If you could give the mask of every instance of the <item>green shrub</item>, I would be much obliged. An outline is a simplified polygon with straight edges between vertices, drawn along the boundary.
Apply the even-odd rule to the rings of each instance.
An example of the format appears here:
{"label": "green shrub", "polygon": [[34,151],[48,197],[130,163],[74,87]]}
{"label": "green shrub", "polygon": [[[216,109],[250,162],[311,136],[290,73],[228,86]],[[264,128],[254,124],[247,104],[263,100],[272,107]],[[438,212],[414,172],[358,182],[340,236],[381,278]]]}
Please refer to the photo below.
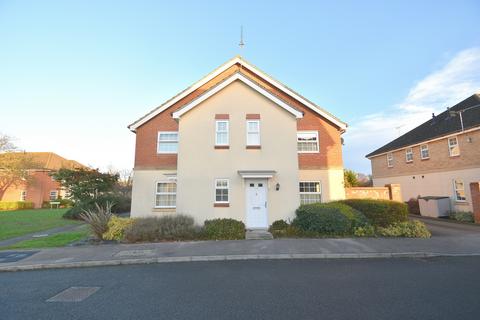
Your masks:
{"label": "green shrub", "polygon": [[359,237],[375,237],[376,235],[375,227],[371,225],[367,225],[367,226],[360,227],[356,227],[354,230],[354,236]]}
{"label": "green shrub", "polygon": [[114,215],[110,218],[110,219],[108,223],[108,229],[103,235],[103,239],[108,240],[115,240],[119,241],[123,240],[125,229],[131,225],[135,222],[135,220],[131,218],[121,218]]}
{"label": "green shrub", "polygon": [[331,207],[338,208],[341,212],[343,214],[348,218],[351,220],[352,224],[351,228],[354,229],[358,227],[363,227],[369,225],[368,219],[366,218],[364,214],[357,210],[343,203],[336,201],[332,202],[330,202],[325,204],[326,206]]}
{"label": "green shrub", "polygon": [[96,199],[91,199],[80,202],[77,203],[63,215],[64,218],[71,219],[80,219],[79,215],[85,210],[91,210],[95,209],[95,205],[96,203],[101,206],[105,206],[107,202],[113,204],[112,209],[112,213],[120,213],[129,212],[130,210],[131,199],[127,197],[123,196],[119,194],[109,194],[107,195],[103,195]]}
{"label": "green shrub", "polygon": [[430,238],[431,234],[426,227],[424,223],[417,220],[413,220],[411,221],[397,222],[387,227],[381,227],[377,228],[377,233],[379,236],[390,237],[398,237],[421,238]]}
{"label": "green shrub", "polygon": [[400,222],[404,222],[408,220],[408,208],[405,203],[387,200],[358,199],[341,200],[340,202],[348,205],[364,214],[364,215],[372,225],[377,226],[386,227],[394,223]]}
{"label": "green shrub", "polygon": [[111,211],[112,205],[107,202],[104,207],[97,204],[95,204],[95,209],[86,210],[78,216],[87,223],[88,223],[93,233],[98,240],[103,240],[103,234],[108,231],[108,223],[113,215]]}
{"label": "green shrub", "polygon": [[0,201],[0,211],[14,210],[29,209],[33,209],[34,205],[33,206],[33,202],[25,201]]}
{"label": "green shrub", "polygon": [[234,240],[245,239],[245,226],[243,222],[232,219],[214,219],[212,220],[206,220],[204,224],[203,232],[206,239],[215,240]]}
{"label": "green shrub", "polygon": [[284,220],[277,220],[272,223],[272,224],[269,228],[269,230],[270,232],[276,230],[286,230],[289,226],[289,224]]}
{"label": "green shrub", "polygon": [[351,212],[347,213],[344,207],[340,204],[331,205],[319,203],[309,204],[301,205],[296,211],[296,216],[292,223],[293,226],[307,233],[314,235],[344,235],[352,232],[354,223],[351,217]]}
{"label": "green shrub", "polygon": [[196,236],[196,231],[193,218],[183,215],[167,215],[169,216],[156,217],[138,218],[124,230],[124,240],[131,242],[146,242],[165,241],[188,240],[194,239]]}
{"label": "green shrub", "polygon": [[464,211],[449,211],[448,214],[451,220],[452,219],[458,221],[465,222],[469,222],[473,223],[474,221],[474,216],[472,212]]}
{"label": "green shrub", "polygon": [[420,215],[420,211],[418,199],[412,198],[410,198],[406,203],[408,207],[408,210],[409,214]]}

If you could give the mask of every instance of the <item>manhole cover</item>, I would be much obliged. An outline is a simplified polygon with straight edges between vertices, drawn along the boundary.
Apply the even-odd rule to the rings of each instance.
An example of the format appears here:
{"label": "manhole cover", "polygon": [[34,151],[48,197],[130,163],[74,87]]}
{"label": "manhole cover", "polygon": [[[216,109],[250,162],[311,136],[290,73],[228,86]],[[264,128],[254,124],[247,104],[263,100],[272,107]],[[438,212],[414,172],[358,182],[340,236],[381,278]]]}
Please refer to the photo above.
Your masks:
{"label": "manhole cover", "polygon": [[99,287],[71,287],[45,301],[50,302],[80,302],[84,300],[96,292],[101,288]]}
{"label": "manhole cover", "polygon": [[133,256],[150,256],[154,255],[154,254],[153,250],[123,250],[125,251],[121,251],[115,254],[116,257]]}
{"label": "manhole cover", "polygon": [[5,263],[16,262],[31,256],[39,251],[18,252],[16,251],[7,251],[5,252],[0,252],[0,263]]}

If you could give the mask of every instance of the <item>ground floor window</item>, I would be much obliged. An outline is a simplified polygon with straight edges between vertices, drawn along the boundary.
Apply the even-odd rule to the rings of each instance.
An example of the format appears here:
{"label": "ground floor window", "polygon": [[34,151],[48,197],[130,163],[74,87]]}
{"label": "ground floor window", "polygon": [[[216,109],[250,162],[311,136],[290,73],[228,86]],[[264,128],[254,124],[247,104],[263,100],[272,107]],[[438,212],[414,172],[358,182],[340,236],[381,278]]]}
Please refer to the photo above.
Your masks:
{"label": "ground floor window", "polygon": [[49,195],[50,201],[53,201],[58,199],[58,191],[56,190],[52,190]]}
{"label": "ground floor window", "polygon": [[215,182],[215,202],[218,203],[228,203],[229,201],[229,180],[227,179],[216,179]]}
{"label": "ground floor window", "polygon": [[156,186],[156,191],[155,208],[176,208],[176,182],[158,182]]}
{"label": "ground floor window", "polygon": [[312,203],[321,202],[321,183],[318,181],[301,181],[299,184],[300,200],[300,204],[307,204]]}
{"label": "ground floor window", "polygon": [[25,191],[21,191],[20,200],[21,201],[26,201],[27,191],[23,190]]}
{"label": "ground floor window", "polygon": [[454,182],[455,200],[458,201],[466,201],[465,189],[463,180],[456,179]]}

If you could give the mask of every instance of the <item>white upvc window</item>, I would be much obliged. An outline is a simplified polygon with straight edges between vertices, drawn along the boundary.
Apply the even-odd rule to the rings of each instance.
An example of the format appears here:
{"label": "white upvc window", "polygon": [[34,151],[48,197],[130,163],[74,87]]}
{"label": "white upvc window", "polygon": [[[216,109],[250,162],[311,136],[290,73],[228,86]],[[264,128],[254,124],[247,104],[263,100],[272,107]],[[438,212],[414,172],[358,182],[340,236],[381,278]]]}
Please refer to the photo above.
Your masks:
{"label": "white upvc window", "polygon": [[49,195],[50,201],[53,201],[58,199],[58,191],[56,190],[52,190]]}
{"label": "white upvc window", "polygon": [[463,202],[466,201],[465,187],[464,184],[463,180],[457,179],[456,178],[453,182],[454,186],[455,196],[455,201]]}
{"label": "white upvc window", "polygon": [[220,146],[228,146],[229,144],[229,121],[227,120],[216,120],[215,125],[216,130],[215,139],[215,145]]}
{"label": "white upvc window", "polygon": [[20,197],[20,201],[26,201],[27,193],[28,192],[24,190],[22,191],[21,192]]}
{"label": "white upvc window", "polygon": [[216,179],[215,182],[215,203],[229,203],[229,180],[227,179]]}
{"label": "white upvc window", "polygon": [[300,204],[307,204],[321,202],[321,182],[319,181],[302,181],[300,182],[299,182]]}
{"label": "white upvc window", "polygon": [[157,151],[158,154],[176,154],[178,151],[178,132],[176,131],[160,131],[162,132],[158,132]]}
{"label": "white upvc window", "polygon": [[394,160],[393,153],[389,152],[391,153],[387,153],[386,158],[387,156],[387,167],[392,168],[394,164]]}
{"label": "white upvc window", "polygon": [[247,145],[250,146],[259,146],[260,144],[260,120],[248,120],[246,121],[247,133]]}
{"label": "white upvc window", "polygon": [[155,204],[155,208],[176,208],[176,182],[157,182],[156,185]]}
{"label": "white upvc window", "polygon": [[297,133],[297,147],[298,153],[318,153],[319,151],[318,131],[300,131],[298,132]]}
{"label": "white upvc window", "polygon": [[429,157],[429,149],[427,144],[423,145],[421,145],[420,148],[421,159],[428,159]]}
{"label": "white upvc window", "polygon": [[457,137],[452,137],[448,139],[449,155],[452,157],[452,156],[456,156],[460,155],[460,151],[459,148],[458,141]]}
{"label": "white upvc window", "polygon": [[406,151],[405,155],[406,157],[406,162],[413,162],[413,152],[412,148],[407,148]]}

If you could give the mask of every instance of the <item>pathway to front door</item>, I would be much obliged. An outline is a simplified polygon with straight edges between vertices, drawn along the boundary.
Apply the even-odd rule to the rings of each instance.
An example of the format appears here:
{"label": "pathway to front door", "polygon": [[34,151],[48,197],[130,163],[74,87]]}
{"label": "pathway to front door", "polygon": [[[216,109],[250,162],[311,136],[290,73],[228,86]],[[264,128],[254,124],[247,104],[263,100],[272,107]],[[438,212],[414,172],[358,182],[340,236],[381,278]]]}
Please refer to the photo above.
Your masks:
{"label": "pathway to front door", "polygon": [[248,229],[267,229],[268,227],[267,210],[268,206],[267,195],[267,179],[245,179],[246,195],[246,220]]}

